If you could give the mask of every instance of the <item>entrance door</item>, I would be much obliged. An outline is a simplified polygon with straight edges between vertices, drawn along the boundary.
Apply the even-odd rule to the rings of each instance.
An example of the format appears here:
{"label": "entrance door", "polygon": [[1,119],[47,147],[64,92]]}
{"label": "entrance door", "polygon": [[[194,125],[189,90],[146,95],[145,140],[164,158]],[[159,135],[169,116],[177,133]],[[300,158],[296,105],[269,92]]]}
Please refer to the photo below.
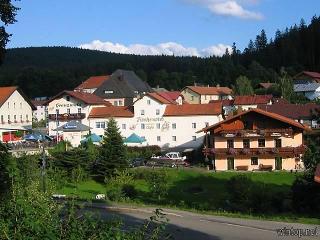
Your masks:
{"label": "entrance door", "polygon": [[275,157],[275,169],[278,170],[282,170],[282,157]]}
{"label": "entrance door", "polygon": [[230,170],[234,170],[234,158],[233,157],[229,157],[228,159],[227,157],[227,169]]}

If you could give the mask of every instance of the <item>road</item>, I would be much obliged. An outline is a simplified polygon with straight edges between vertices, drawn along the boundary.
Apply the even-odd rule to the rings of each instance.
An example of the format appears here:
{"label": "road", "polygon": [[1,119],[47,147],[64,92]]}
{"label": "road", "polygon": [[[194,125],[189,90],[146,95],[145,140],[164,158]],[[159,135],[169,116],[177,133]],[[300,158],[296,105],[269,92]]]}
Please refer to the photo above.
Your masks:
{"label": "road", "polygon": [[[163,209],[164,212],[169,220],[167,231],[171,233],[174,239],[180,240],[218,240],[226,239],[230,240],[234,239],[239,240],[257,240],[261,239],[265,240],[272,239],[320,239],[320,226],[300,224],[269,221],[254,220],[216,216],[199,214],[175,210]],[[131,227],[141,224],[153,214],[154,209],[150,208],[138,208],[119,206],[114,207],[95,205],[94,208],[86,207],[87,211],[93,211],[99,213],[103,219],[111,219],[115,217],[120,217],[124,222],[126,226]],[[314,230],[316,227],[317,236],[306,237],[290,236],[278,236],[276,229],[282,229],[285,227],[288,229],[310,229]]]}

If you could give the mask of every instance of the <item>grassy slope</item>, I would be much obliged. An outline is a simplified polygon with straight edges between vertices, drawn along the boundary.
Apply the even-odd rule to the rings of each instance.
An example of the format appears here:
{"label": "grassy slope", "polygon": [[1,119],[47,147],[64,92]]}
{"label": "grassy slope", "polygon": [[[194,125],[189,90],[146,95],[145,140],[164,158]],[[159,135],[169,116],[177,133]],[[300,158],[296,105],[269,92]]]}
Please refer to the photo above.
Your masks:
{"label": "grassy slope", "polygon": [[[269,216],[256,216],[241,214],[234,214],[225,212],[219,210],[227,196],[225,183],[233,176],[239,174],[235,172],[220,172],[214,173],[196,169],[185,170],[167,169],[169,181],[169,192],[167,197],[160,203],[149,194],[148,186],[145,180],[141,179],[135,180],[134,184],[139,193],[137,197],[130,204],[159,206],[160,205],[179,209],[188,210],[210,214],[227,215],[225,216],[236,217],[260,218],[273,220],[316,224],[320,224],[319,220],[315,219],[287,215]],[[285,172],[248,172],[253,181],[263,183],[277,191],[288,192],[297,174]],[[77,188],[73,184],[69,184],[63,188],[60,192],[69,196],[74,195],[78,196],[83,199],[93,199],[96,194],[101,193],[105,193],[106,189],[103,185],[90,180],[79,184]],[[204,191],[198,194],[188,192],[187,190],[195,186],[200,186]],[[212,211],[201,211],[201,208],[208,208],[213,209],[217,209]],[[135,169],[132,171],[151,171],[151,169]]]}

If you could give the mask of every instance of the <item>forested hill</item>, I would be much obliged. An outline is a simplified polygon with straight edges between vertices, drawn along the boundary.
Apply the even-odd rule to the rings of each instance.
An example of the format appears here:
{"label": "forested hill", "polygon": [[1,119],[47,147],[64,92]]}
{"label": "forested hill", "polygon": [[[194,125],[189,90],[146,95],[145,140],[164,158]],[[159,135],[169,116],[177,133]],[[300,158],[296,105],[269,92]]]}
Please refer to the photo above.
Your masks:
{"label": "forested hill", "polygon": [[260,82],[277,82],[280,69],[284,67],[289,74],[293,75],[302,70],[320,71],[320,17],[315,16],[307,26],[302,19],[299,25],[295,25],[282,31],[277,31],[274,37],[267,36],[263,30],[258,34],[254,40],[250,40],[247,48],[242,52],[238,50],[234,43],[232,52],[226,54],[222,57],[199,58],[195,57],[153,56],[142,56],[118,54],[67,47],[39,47],[8,49],[4,63],[0,68],[0,85],[19,85],[29,97],[42,96],[52,96],[65,89],[72,89],[88,77],[94,75],[110,74],[118,68],[133,70],[143,79],[153,86],[159,85],[168,89],[178,89],[195,82],[205,84],[231,86],[239,75],[246,75],[254,85]]}

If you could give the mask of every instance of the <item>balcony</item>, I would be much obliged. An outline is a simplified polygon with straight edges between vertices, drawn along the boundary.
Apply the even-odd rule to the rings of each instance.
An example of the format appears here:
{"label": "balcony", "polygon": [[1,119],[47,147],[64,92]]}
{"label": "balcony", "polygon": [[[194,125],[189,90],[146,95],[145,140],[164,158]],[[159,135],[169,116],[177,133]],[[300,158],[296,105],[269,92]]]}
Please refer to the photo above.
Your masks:
{"label": "balcony", "polygon": [[293,135],[293,130],[290,128],[283,128],[281,129],[267,129],[247,130],[226,130],[220,131],[221,136],[228,137],[273,137],[284,136],[289,137]]}
{"label": "balcony", "polygon": [[70,114],[64,113],[66,114],[49,114],[48,116],[49,120],[67,121],[72,120],[79,120],[84,119],[86,115],[84,114],[86,113],[80,113]]}
{"label": "balcony", "polygon": [[203,153],[209,155],[213,155],[216,157],[229,157],[233,156],[242,157],[249,157],[253,156],[270,157],[278,156],[289,157],[294,157],[297,155],[304,154],[306,150],[306,146],[302,145],[301,145],[297,147],[292,147],[270,148],[204,148]]}

